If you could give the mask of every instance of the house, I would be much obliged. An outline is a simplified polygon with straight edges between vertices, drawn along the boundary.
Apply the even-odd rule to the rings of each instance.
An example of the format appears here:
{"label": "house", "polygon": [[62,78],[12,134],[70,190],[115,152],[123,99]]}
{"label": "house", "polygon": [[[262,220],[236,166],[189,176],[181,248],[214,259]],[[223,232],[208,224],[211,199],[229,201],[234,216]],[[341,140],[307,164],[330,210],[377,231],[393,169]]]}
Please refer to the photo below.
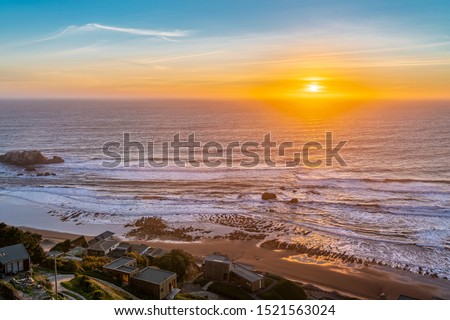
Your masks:
{"label": "house", "polygon": [[[140,244],[132,244],[130,250],[131,252],[135,252],[139,254],[140,255],[146,255],[150,248],[146,245]],[[164,252],[165,254],[165,251]]]}
{"label": "house", "polygon": [[177,274],[173,272],[155,268],[153,267],[147,267],[142,270],[137,275],[131,276],[130,281],[130,286],[152,297],[152,298],[161,300],[166,298],[172,290],[176,288],[177,284]]}
{"label": "house", "polygon": [[131,276],[135,275],[140,271],[136,266],[136,259],[129,257],[122,257],[117,259],[102,267],[103,272],[107,275],[118,279],[123,282],[128,283]]}
{"label": "house", "polygon": [[258,291],[264,287],[264,276],[254,272],[254,267],[250,265],[244,264],[234,263],[226,256],[218,254],[213,254],[205,258],[204,265],[204,271],[203,275],[205,279],[220,281],[227,281],[235,283],[250,292]]}
{"label": "house", "polygon": [[230,274],[230,282],[233,282],[239,285],[246,290],[250,292],[254,292],[259,290],[264,287],[264,276],[261,275],[253,271],[249,266],[236,263],[232,263],[232,268]]}
{"label": "house", "polygon": [[29,271],[31,263],[30,257],[24,245],[21,243],[14,245],[0,248],[0,274],[14,274],[23,271]]}
{"label": "house", "polygon": [[161,248],[148,248],[145,254],[146,255],[151,258],[155,258],[163,256],[167,251]]}
{"label": "house", "polygon": [[103,240],[107,240],[112,238],[112,237],[115,233],[110,231],[106,231],[104,232],[90,240],[88,243],[90,246],[94,244]]}
{"label": "house", "polygon": [[145,255],[149,249],[149,247],[145,245],[139,244],[131,244],[124,242],[123,242],[119,244],[119,246],[110,253],[109,256],[113,258],[119,258],[126,255],[127,253],[134,252],[139,254],[140,255]]}
{"label": "house", "polygon": [[86,248],[89,246],[87,240],[86,242],[86,238],[83,236],[81,236],[71,241],[71,248],[79,247]]}
{"label": "house", "polygon": [[112,251],[107,255],[111,257],[112,258],[119,258],[124,256],[128,253],[131,252],[131,245],[127,243],[124,243],[122,242]]}
{"label": "house", "polygon": [[95,243],[88,247],[87,252],[88,255],[95,256],[105,256],[118,247],[120,243],[119,241],[112,239],[107,239],[105,240],[99,240],[101,241]]}
{"label": "house", "polygon": [[225,256],[217,254],[213,254],[205,258],[204,265],[204,277],[207,279],[219,281],[229,281],[230,274],[232,265],[231,261]]}

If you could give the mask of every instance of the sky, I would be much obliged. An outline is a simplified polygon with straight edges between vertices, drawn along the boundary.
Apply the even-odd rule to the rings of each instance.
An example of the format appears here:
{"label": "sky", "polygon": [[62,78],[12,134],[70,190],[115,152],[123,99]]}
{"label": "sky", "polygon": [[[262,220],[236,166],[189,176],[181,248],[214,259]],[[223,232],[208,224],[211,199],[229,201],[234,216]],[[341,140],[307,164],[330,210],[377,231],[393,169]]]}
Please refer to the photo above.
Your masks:
{"label": "sky", "polygon": [[10,1],[0,0],[0,97],[105,97],[285,99],[333,99],[348,98],[369,99],[404,98],[450,99],[450,1],[384,1],[360,1],[227,0],[144,1],[138,0]]}

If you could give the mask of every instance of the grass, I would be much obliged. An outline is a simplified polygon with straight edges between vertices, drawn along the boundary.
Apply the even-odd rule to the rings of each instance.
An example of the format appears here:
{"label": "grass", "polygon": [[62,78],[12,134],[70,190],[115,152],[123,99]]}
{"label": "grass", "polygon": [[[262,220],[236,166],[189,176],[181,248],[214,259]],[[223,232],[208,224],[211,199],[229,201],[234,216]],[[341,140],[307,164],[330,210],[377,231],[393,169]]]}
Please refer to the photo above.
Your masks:
{"label": "grass", "polygon": [[190,294],[184,293],[179,293],[175,296],[174,300],[207,300],[206,298],[200,297],[195,296]]}
{"label": "grass", "polygon": [[122,285],[122,283],[116,279],[112,277],[108,276],[103,273],[97,271],[92,270],[88,271],[85,271],[81,273],[89,277],[96,278],[103,280],[118,286],[121,287]]}
{"label": "grass", "polygon": [[197,284],[203,287],[204,286],[211,280],[204,279],[202,275],[200,275],[200,276],[196,278],[193,282],[195,284]]}
{"label": "grass", "polygon": [[76,300],[81,300],[80,297],[79,297],[72,292],[68,291],[64,291],[64,294],[69,296],[75,299]]}
{"label": "grass", "polygon": [[64,287],[81,295],[90,300],[126,300],[130,299],[130,296],[123,292],[115,289],[87,276],[77,276],[70,281],[61,283]]}
{"label": "grass", "polygon": [[220,282],[215,282],[209,286],[208,290],[217,294],[236,300],[253,300],[252,296],[250,296],[247,292],[240,288],[234,285],[229,284]]}
{"label": "grass", "polygon": [[307,299],[307,294],[303,289],[292,282],[286,279],[280,278],[281,280],[271,288],[269,290],[256,294],[261,298],[267,300],[303,300]]}

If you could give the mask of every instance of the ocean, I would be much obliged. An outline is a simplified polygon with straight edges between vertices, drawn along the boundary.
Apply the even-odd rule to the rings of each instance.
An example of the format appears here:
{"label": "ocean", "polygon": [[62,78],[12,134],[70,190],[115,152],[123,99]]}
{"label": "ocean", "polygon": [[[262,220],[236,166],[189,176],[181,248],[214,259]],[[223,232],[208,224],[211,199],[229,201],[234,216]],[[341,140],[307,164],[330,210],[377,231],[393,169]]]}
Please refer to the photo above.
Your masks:
{"label": "ocean", "polygon": [[[381,101],[332,110],[313,111],[300,107],[281,108],[266,104],[215,101],[35,100],[1,100],[0,105],[0,154],[13,150],[38,149],[48,156],[59,155],[65,159],[64,163],[38,167],[38,172],[51,171],[55,176],[36,176],[36,172],[24,172],[23,168],[0,164],[0,194],[59,207],[62,213],[81,210],[86,213],[76,219],[78,223],[128,223],[142,216],[160,216],[169,221],[200,226],[205,217],[217,215],[237,215],[279,222],[293,230],[300,228],[307,231],[302,234],[291,232],[274,232],[270,237],[380,262],[417,272],[432,273],[442,277],[450,277],[450,104],[444,101]],[[274,149],[271,154],[275,167],[262,162],[255,166],[244,167],[239,164],[250,159],[237,152],[227,166],[225,162],[218,167],[192,166],[180,167],[173,163],[173,154],[162,155],[162,143],[172,141],[178,132],[182,141],[193,133],[199,142],[215,141],[224,146],[233,141],[241,142],[250,141],[261,143],[268,132],[275,142],[293,142],[294,151],[300,151],[303,144],[314,140],[325,146],[326,132],[333,132],[333,146],[340,141],[347,141],[339,153],[346,162],[346,167],[334,161],[332,166],[308,167],[301,163],[293,167],[284,166],[287,156]],[[155,144],[155,153],[150,156],[145,153],[144,166],[139,166],[139,155],[136,148],[132,150],[129,162],[113,168],[103,165],[112,160],[102,153],[105,142],[123,142],[123,133],[130,133],[130,139],[146,146],[149,141]],[[169,165],[162,167],[151,166],[145,161],[149,158],[160,161],[167,160]],[[277,194],[276,201],[263,201],[261,196],[265,191]],[[264,149],[259,146],[247,149],[262,157]],[[321,159],[324,150],[317,150],[312,153],[314,159]],[[191,156],[195,159],[201,159],[197,149]],[[203,223],[204,227],[220,232],[209,224]],[[299,203],[288,203],[294,197]],[[190,155],[183,150],[183,158]]]}

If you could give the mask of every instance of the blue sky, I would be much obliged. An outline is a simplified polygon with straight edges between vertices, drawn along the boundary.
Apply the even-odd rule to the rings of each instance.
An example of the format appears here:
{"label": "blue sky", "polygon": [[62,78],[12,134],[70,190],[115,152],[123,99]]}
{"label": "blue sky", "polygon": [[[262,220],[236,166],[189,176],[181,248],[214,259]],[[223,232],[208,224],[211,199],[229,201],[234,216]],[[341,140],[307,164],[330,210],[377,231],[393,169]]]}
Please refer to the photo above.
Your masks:
{"label": "blue sky", "polygon": [[[442,73],[443,68],[448,72],[450,45],[450,1],[299,1],[287,0],[269,1],[265,0],[221,1],[120,1],[116,0],[94,1],[2,1],[0,5],[0,64],[0,95],[11,95],[26,92],[68,93],[76,82],[90,80],[92,86],[105,93],[107,89],[98,84],[106,77],[111,79],[123,76],[127,79],[112,85],[111,90],[119,89],[129,93],[135,78],[139,93],[152,83],[145,75],[150,70],[154,80],[170,86],[181,82],[221,84],[220,79],[233,90],[245,82],[249,86],[261,86],[261,79],[274,82],[288,80],[290,70],[298,72],[300,77],[312,76],[314,72],[305,70],[315,68],[320,77],[320,67],[332,69],[329,77],[340,73],[332,70],[347,68],[346,82],[354,84],[359,69],[359,77],[374,77],[361,82],[362,87],[369,87],[383,75],[376,72],[369,74],[362,69],[370,67],[415,66],[400,71],[418,78],[424,71],[417,66],[428,66],[426,76],[438,79],[436,94],[446,91],[441,81],[448,79]],[[396,84],[395,76],[388,73],[384,76],[394,78],[388,88],[416,86],[403,79]],[[248,66],[255,62],[280,67],[260,69],[249,67],[243,72],[242,64]],[[145,70],[125,67],[124,63],[145,66]],[[83,89],[75,88],[74,92],[90,93],[86,84]],[[201,77],[188,75],[201,71],[210,76]],[[92,74],[82,69],[88,65],[95,69]],[[160,86],[163,96],[168,91]],[[232,65],[240,64],[232,73]],[[64,88],[55,84],[68,83]],[[208,92],[215,89],[209,84]],[[325,61],[323,56],[333,56]],[[310,61],[309,66],[301,62]]]}

